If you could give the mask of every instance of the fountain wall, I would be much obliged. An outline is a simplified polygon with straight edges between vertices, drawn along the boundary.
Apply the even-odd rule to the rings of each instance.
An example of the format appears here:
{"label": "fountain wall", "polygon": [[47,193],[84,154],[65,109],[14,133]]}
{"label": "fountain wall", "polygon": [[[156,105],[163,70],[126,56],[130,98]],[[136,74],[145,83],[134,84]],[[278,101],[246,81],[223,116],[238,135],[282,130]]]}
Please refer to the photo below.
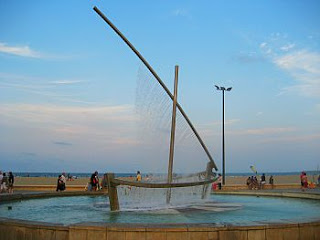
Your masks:
{"label": "fountain wall", "polygon": [[15,220],[0,219],[0,240],[23,239],[30,239],[35,240],[39,239],[54,240],[89,240],[93,239],[106,240],[129,240],[133,239],[144,240],[154,239],[159,240],[173,240],[177,239],[186,240],[203,240],[201,239],[220,240],[230,239],[237,240],[267,240],[288,239],[292,240],[297,239],[304,239],[313,240],[320,239],[320,222],[289,224],[272,224],[265,226],[217,226],[210,224],[170,224],[148,225],[126,224],[102,224],[86,223],[67,226]]}
{"label": "fountain wall", "polygon": [[[292,224],[277,222],[254,226],[244,226],[208,224],[157,224],[113,223],[101,223],[87,222],[67,225],[19,220],[0,218],[0,240],[22,239],[39,240],[37,239],[60,240],[85,240],[98,239],[111,240],[115,239],[120,240],[140,239],[147,240],[151,239],[162,240],[173,240],[177,239],[186,240],[223,240],[227,239],[242,240],[265,240],[304,239],[313,240],[320,239],[320,221],[293,223]],[[73,195],[88,194],[77,192],[68,192],[63,193],[38,193],[15,195],[11,195],[1,196],[1,201],[6,201],[44,197],[51,197],[55,196],[60,197]],[[297,193],[293,196],[286,197],[306,197],[307,194]],[[102,194],[97,192],[92,195]],[[61,214],[69,214],[65,212]]]}

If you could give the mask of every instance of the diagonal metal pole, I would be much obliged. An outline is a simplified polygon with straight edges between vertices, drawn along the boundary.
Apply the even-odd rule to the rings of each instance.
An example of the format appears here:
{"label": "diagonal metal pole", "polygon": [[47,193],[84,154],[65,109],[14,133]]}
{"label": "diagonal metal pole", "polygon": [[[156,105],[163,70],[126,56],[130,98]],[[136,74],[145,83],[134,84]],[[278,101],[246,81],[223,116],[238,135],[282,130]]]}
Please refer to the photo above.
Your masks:
{"label": "diagonal metal pole", "polygon": [[[120,37],[130,48],[144,64],[156,79],[166,92],[172,100],[174,99],[173,95],[160,78],[151,66],[137,50],[129,41],[120,31],[96,6],[93,7],[94,11],[112,28]],[[179,103],[177,103],[177,107],[185,119],[192,130],[196,136],[202,147],[206,153],[209,159],[212,163],[215,170],[219,170],[218,169],[212,157],[203,141],[186,114],[182,108]]]}

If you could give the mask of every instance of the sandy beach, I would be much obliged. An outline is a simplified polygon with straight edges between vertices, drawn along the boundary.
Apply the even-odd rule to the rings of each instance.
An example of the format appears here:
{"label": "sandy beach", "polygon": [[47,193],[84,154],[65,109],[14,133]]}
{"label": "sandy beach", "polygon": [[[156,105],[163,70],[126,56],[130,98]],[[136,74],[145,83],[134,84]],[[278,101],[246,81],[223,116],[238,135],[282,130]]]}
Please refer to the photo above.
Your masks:
{"label": "sandy beach", "polygon": [[[57,178],[51,177],[16,177],[15,180],[15,185],[55,185],[57,181]],[[277,175],[279,176],[274,176],[274,183],[277,184],[299,184],[300,180],[299,175]],[[249,175],[247,176],[227,176],[226,179],[226,184],[229,185],[244,185],[246,184],[246,180]],[[67,181],[67,185],[77,185],[86,186],[89,180],[89,178],[77,178],[79,179],[75,179],[72,181]],[[312,177],[314,176],[310,175],[312,176],[308,176],[308,180],[311,181],[315,181],[317,180],[317,176]],[[267,183],[268,183],[269,178],[268,174],[266,177]]]}
{"label": "sandy beach", "polygon": [[[51,177],[16,177],[15,180],[15,185],[56,185],[57,183],[57,178]],[[86,186],[89,180],[89,178],[77,178],[79,179],[75,179],[72,181],[67,181],[67,185],[81,185]]]}

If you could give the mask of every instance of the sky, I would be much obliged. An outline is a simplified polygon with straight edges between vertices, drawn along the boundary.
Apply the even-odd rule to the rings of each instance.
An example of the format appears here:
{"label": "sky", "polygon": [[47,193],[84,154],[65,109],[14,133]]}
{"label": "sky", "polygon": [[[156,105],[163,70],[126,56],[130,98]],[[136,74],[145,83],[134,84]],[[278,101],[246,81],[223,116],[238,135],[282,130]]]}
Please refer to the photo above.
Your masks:
{"label": "sky", "polygon": [[[164,105],[170,110],[170,101],[162,102],[161,90],[151,91],[157,84],[138,58],[92,9],[97,6],[124,34],[143,55],[172,92],[174,83],[174,66],[179,64],[178,101],[203,139],[221,173],[222,166],[222,92],[215,89],[214,85],[232,87],[231,91],[225,93],[225,122],[226,172],[249,172],[252,164],[260,172],[282,172],[320,169],[320,1],[286,1],[183,1],[179,0],[163,1],[123,1],[86,0],[80,1],[0,0],[0,171],[85,172],[99,171],[124,172],[167,172],[171,114],[163,113]],[[177,144],[174,162],[174,172],[191,172],[204,169],[207,161],[198,143],[190,133],[183,137],[179,133],[186,131],[181,119],[176,123],[182,130],[176,132]],[[161,124],[166,126],[165,130],[159,128]]]}

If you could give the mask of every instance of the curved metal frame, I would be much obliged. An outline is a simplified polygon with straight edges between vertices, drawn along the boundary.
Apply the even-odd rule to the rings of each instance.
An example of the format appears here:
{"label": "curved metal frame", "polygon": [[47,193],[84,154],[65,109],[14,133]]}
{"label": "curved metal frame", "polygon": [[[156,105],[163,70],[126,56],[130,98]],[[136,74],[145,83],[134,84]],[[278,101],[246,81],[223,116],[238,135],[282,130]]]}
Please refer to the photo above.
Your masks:
{"label": "curved metal frame", "polygon": [[[94,11],[112,28],[120,37],[130,48],[144,64],[156,79],[166,92],[172,100],[175,99],[173,95],[167,87],[154,70],[151,66],[139,52],[131,43],[121,32],[96,6],[93,7]],[[218,169],[212,157],[203,141],[191,122],[186,114],[178,102],[177,101],[177,106],[179,110],[196,136],[202,147],[206,153],[209,159],[216,171],[218,170]]]}
{"label": "curved metal frame", "polygon": [[209,184],[214,182],[219,178],[215,178],[208,180],[196,182],[175,183],[151,183],[139,182],[135,182],[117,179],[115,178],[116,179],[112,179],[112,182],[113,186],[124,185],[139,187],[148,188],[173,188],[188,187],[204,185]]}

